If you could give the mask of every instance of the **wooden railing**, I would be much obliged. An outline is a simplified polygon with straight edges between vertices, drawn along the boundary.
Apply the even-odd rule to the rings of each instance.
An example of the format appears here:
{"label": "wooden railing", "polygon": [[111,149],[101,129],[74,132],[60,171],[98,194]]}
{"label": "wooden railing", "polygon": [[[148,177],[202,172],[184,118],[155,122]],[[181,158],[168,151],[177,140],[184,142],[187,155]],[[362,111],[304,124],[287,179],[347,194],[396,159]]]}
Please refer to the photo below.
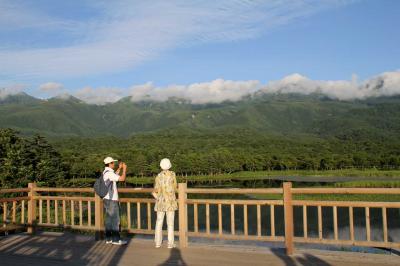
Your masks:
{"label": "wooden railing", "polygon": [[[284,236],[276,236],[275,225],[275,210],[276,206],[283,206],[283,200],[229,199],[186,199],[186,207],[193,206],[193,230],[188,231],[188,236],[226,239],[249,240],[276,241],[284,241]],[[187,195],[196,194],[229,195],[236,194],[243,195],[282,194],[283,190],[281,189],[192,189],[190,188],[186,189]],[[270,213],[269,217],[270,225],[270,234],[268,235],[262,233],[262,221],[261,206],[268,206]],[[248,208],[253,205],[256,209],[256,216],[257,232],[254,236],[249,234],[249,225]],[[218,230],[211,232],[210,227],[210,221],[211,217],[210,212],[210,206],[214,206],[213,205],[217,207],[218,227],[217,225]],[[198,220],[199,222],[198,210],[200,206],[205,206],[205,221],[206,227],[204,232],[199,232]],[[243,217],[243,228],[238,233],[236,222],[238,217]],[[230,225],[228,230],[223,230],[223,221],[225,217],[230,219]],[[230,214],[226,216],[222,214],[224,206],[228,207],[226,212]],[[244,210],[237,211],[238,207]]]}
{"label": "wooden railing", "polygon": [[[298,237],[294,238],[294,242],[326,244],[348,245],[372,247],[399,248],[400,242],[389,241],[388,236],[388,226],[387,217],[388,219],[387,209],[396,209],[400,212],[400,202],[376,202],[354,201],[327,201],[305,200],[293,200],[291,206],[301,206],[303,213],[303,219],[304,233],[303,237]],[[400,195],[400,189],[396,188],[312,188],[291,188],[291,194],[367,194],[385,194]],[[371,233],[370,209],[380,209],[382,220],[382,227],[383,237],[382,241],[372,240]],[[354,228],[354,208],[363,209],[365,214],[365,234],[366,240],[356,240]],[[348,209],[349,225],[349,239],[340,239],[338,233],[338,208],[343,208]],[[311,206],[317,207],[318,225],[318,238],[310,238],[307,234],[308,230],[307,213],[307,209]],[[323,223],[322,208],[332,208],[333,220],[333,239],[328,239],[323,237]],[[400,227],[400,220],[397,220],[397,227]]]}
{"label": "wooden railing", "polygon": [[[321,194],[389,194],[400,195],[400,189],[382,188],[371,189],[357,188],[292,188],[291,182],[285,182],[282,188],[258,189],[209,189],[189,188],[183,183],[179,184],[178,196],[179,208],[175,234],[179,236],[180,247],[187,247],[189,237],[200,237],[239,240],[273,241],[284,242],[288,254],[293,254],[294,243],[309,243],[394,248],[400,248],[400,242],[390,239],[388,229],[388,209],[400,209],[400,202],[333,201],[311,200],[299,200],[293,199],[296,195]],[[95,231],[100,239],[104,228],[103,200],[96,196],[91,188],[48,188],[38,187],[32,182],[27,188],[17,189],[0,189],[1,231],[8,231],[17,228],[26,228],[29,233],[33,233],[37,227],[53,227]],[[153,189],[143,188],[120,188],[121,227],[125,232],[143,234],[154,234],[155,214],[153,210],[155,201],[149,196]],[[381,210],[383,239],[377,240],[371,236],[370,209]],[[354,209],[363,208],[365,215],[365,240],[356,239],[354,227]],[[348,239],[340,238],[338,229],[339,208],[345,208],[348,216],[349,232]],[[308,214],[311,208],[317,208],[318,236],[310,236],[309,231],[310,219]],[[329,237],[324,236],[324,222],[327,218],[322,214],[331,208],[333,236]],[[302,225],[302,236],[295,236],[295,226]],[[294,217],[294,208],[302,210],[301,219]],[[228,195],[229,199],[215,199],[216,195],[220,198]],[[275,199],[263,199],[267,195]],[[239,199],[230,199],[234,196],[239,196]],[[400,220],[397,220],[397,227],[400,227]]]}
{"label": "wooden railing", "polygon": [[[27,195],[22,195],[29,192],[31,188],[22,188],[18,189],[0,189],[0,208],[2,209],[0,233],[2,231],[6,231],[10,228],[22,227],[20,226],[27,223],[29,213],[27,213],[28,207],[27,205],[30,201],[30,197]],[[10,198],[2,197],[3,194],[17,194],[17,196]]]}

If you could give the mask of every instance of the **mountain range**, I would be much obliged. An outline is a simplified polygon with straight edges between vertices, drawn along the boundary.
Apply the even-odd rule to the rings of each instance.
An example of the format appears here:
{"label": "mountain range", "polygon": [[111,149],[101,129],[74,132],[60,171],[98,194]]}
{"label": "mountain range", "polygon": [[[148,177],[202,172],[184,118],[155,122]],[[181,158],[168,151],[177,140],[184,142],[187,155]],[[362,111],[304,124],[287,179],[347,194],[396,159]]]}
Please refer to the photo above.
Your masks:
{"label": "mountain range", "polygon": [[193,104],[186,100],[171,98],[165,102],[150,101],[132,102],[129,97],[123,98],[117,102],[100,105],[89,104],[71,96],[46,99],[39,99],[24,93],[20,93],[0,98],[0,128],[13,128],[24,134],[29,135],[37,133],[52,137],[88,137],[105,136],[128,137],[139,133],[168,132],[222,132],[240,130],[246,130],[273,135],[289,135],[326,137],[358,137],[364,135],[375,137],[400,137],[400,96],[382,97],[373,97],[361,100],[343,101],[332,99],[321,94],[315,93],[309,95],[297,94],[269,94],[259,93],[255,95],[246,97],[239,101],[227,101],[216,104]]}

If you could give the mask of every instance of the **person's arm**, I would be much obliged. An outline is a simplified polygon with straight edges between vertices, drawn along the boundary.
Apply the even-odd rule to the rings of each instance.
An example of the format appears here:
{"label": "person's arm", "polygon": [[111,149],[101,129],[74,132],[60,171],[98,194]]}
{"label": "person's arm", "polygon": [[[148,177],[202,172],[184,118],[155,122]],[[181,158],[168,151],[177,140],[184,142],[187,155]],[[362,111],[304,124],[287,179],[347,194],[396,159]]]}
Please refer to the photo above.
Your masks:
{"label": "person's arm", "polygon": [[159,187],[159,176],[157,176],[155,180],[154,187],[154,189],[152,193],[151,193],[153,197],[157,200],[158,199]]}
{"label": "person's arm", "polygon": [[121,174],[118,180],[120,182],[124,182],[126,179],[126,175],[127,165],[125,163],[121,163],[122,167],[122,176]]}
{"label": "person's arm", "polygon": [[158,198],[157,194],[154,190],[151,194],[153,197],[153,198],[157,200]]}
{"label": "person's arm", "polygon": [[178,187],[176,178],[176,174],[174,172],[173,174],[173,184],[175,192],[178,192]]}
{"label": "person's arm", "polygon": [[119,167],[118,168],[115,172],[118,176],[120,173],[121,168],[122,170],[122,164],[124,163],[121,163],[123,162],[119,163]]}

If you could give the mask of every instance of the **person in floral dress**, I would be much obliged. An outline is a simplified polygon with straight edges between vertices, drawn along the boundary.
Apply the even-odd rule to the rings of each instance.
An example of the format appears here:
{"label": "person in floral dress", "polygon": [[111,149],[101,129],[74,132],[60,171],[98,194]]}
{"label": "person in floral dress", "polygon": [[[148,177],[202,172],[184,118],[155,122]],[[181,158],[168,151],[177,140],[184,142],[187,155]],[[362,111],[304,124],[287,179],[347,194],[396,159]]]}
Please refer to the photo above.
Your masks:
{"label": "person in floral dress", "polygon": [[175,248],[174,239],[174,220],[175,212],[178,208],[177,199],[176,200],[177,185],[176,176],[174,172],[169,170],[172,166],[170,160],[165,158],[160,161],[160,166],[162,170],[157,176],[155,180],[154,186],[154,190],[152,194],[156,201],[154,209],[157,213],[157,217],[155,231],[155,244],[156,248],[160,248],[162,243],[162,231],[163,223],[165,215],[167,216],[168,242],[168,248]]}

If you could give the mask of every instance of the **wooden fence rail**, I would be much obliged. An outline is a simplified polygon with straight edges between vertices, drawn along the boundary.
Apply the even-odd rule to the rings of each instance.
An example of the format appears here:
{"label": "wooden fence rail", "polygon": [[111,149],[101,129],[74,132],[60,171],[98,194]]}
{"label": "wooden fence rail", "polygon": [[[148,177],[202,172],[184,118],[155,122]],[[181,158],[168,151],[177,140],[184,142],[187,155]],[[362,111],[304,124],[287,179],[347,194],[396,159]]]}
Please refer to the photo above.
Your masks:
{"label": "wooden fence rail", "polygon": [[[198,237],[240,240],[249,240],[283,242],[289,255],[294,252],[294,243],[308,243],[393,248],[400,248],[399,236],[390,238],[388,212],[394,209],[400,212],[400,202],[335,201],[313,200],[297,200],[292,197],[299,194],[383,194],[400,195],[400,189],[393,188],[292,188],[291,182],[285,182],[283,188],[241,189],[215,189],[187,188],[185,183],[179,183],[178,196],[179,210],[175,234],[179,237],[180,247],[188,246],[188,237]],[[28,188],[12,189],[0,189],[0,231],[8,231],[18,228],[26,228],[29,233],[33,233],[37,227],[53,227],[95,231],[97,238],[101,238],[104,230],[104,216],[102,199],[95,195],[92,188],[60,188],[38,187],[33,183],[29,183]],[[155,214],[153,210],[155,201],[149,196],[153,189],[145,188],[120,188],[121,226],[127,233],[154,234]],[[355,231],[355,211],[364,211],[365,240],[357,239]],[[381,240],[374,238],[372,227],[376,228],[371,219],[371,213],[378,210],[381,217]],[[339,219],[344,210],[348,219],[349,236],[345,238],[339,232]],[[332,235],[326,236],[324,229],[327,225],[327,213],[332,216]],[[312,218],[317,221],[317,234],[313,235],[310,230]],[[302,229],[302,236],[295,235],[295,224]],[[210,195],[220,195],[220,199],[209,199]],[[294,209],[300,210],[300,215],[294,216]],[[311,210],[316,210],[315,217],[310,217]],[[225,199],[226,195],[230,195],[235,199]],[[261,199],[272,195],[274,199]],[[400,227],[400,218],[395,226]],[[238,195],[243,198],[237,199]]]}

